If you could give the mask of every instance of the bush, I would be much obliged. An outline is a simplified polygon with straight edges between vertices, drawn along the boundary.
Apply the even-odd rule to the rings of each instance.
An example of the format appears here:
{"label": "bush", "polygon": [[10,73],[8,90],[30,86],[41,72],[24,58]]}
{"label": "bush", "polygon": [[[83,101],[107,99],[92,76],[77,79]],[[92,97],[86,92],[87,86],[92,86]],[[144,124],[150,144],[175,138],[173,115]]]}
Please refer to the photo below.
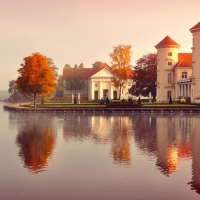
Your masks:
{"label": "bush", "polygon": [[141,104],[141,100],[139,96],[138,103],[139,104]]}

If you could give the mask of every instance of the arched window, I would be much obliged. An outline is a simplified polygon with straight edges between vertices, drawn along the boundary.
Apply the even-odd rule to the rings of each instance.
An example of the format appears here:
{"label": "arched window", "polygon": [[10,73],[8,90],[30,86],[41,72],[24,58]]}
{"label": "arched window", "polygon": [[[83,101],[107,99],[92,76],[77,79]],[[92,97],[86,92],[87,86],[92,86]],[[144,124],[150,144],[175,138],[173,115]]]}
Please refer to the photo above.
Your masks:
{"label": "arched window", "polygon": [[172,74],[170,72],[168,75],[168,83],[171,83],[172,81]]}
{"label": "arched window", "polygon": [[187,72],[182,72],[182,79],[187,79]]}

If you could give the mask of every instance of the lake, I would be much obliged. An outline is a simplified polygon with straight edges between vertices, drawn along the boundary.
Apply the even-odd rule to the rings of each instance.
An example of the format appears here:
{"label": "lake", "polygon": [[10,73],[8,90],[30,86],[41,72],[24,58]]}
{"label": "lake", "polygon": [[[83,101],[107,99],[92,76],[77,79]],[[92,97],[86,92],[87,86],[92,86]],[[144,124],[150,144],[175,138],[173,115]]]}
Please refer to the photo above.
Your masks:
{"label": "lake", "polygon": [[98,114],[70,113],[24,113],[4,110],[3,103],[0,103],[1,126],[0,139],[0,200],[22,199],[35,200],[53,200],[57,199],[78,200],[113,200],[146,199],[151,200],[196,199],[200,199],[200,114],[180,113],[174,114],[136,113],[131,114],[123,113]]}

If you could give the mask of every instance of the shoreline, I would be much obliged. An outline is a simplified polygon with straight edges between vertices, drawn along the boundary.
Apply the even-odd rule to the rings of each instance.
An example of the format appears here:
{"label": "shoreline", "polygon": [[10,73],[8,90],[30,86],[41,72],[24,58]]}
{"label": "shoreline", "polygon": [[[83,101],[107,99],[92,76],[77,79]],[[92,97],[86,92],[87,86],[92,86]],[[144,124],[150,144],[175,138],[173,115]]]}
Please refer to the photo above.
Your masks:
{"label": "shoreline", "polygon": [[147,108],[143,107],[137,108],[139,107],[121,108],[116,108],[118,107],[110,108],[40,108],[26,107],[22,105],[18,104],[9,104],[2,107],[7,110],[21,112],[25,113],[28,112],[38,112],[43,113],[50,112],[57,113],[55,112],[62,113],[199,113],[200,115],[200,108],[185,107],[181,108],[171,108],[173,107],[165,108],[167,107],[159,108]]}

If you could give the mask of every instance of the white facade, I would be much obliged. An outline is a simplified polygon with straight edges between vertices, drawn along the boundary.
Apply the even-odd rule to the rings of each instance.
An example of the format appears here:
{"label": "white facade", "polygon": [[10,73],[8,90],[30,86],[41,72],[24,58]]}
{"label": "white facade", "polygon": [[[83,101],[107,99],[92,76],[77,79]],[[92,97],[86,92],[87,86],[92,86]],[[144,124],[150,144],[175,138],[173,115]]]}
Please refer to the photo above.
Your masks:
{"label": "white facade", "polygon": [[193,44],[192,48],[193,60],[193,76],[195,84],[194,87],[194,97],[200,97],[200,23],[197,24],[197,25],[190,29],[191,32],[193,36]]}
{"label": "white facade", "polygon": [[[107,68],[103,68],[103,69],[91,76],[89,82],[89,87],[88,89],[89,93],[88,97],[92,100],[97,99],[97,97],[98,95],[98,99],[108,96],[109,99],[119,98],[119,88],[115,88],[112,83],[111,80],[113,76],[113,75],[109,69]],[[128,90],[132,85],[132,79],[128,79],[127,82],[125,89],[121,91],[121,99],[127,99],[128,97]],[[97,95],[96,98],[95,95]]]}
{"label": "white facade", "polygon": [[[86,86],[83,90],[77,90],[75,94],[80,93],[81,97],[84,97],[85,99],[92,100],[97,100],[102,98],[103,97],[107,97],[110,99],[118,99],[119,97],[119,92],[120,94],[119,88],[115,88],[112,83],[111,81],[113,77],[113,75],[111,71],[110,70],[108,65],[105,66],[107,67],[101,67],[100,69],[86,68],[81,69],[81,73],[83,74],[83,79],[85,80]],[[127,99],[129,95],[128,91],[131,87],[133,82],[132,80],[132,76],[130,75],[130,79],[127,79],[127,83],[125,87],[125,88],[122,89],[121,94],[121,99]],[[67,77],[70,72],[69,69],[64,68],[63,71],[63,84],[65,85]],[[74,92],[75,91],[66,90],[64,87],[64,97],[71,97]],[[133,72],[130,68],[129,74]]]}
{"label": "white facade", "polygon": [[157,50],[157,102],[168,102],[171,95],[172,100],[176,100],[180,96],[189,97],[192,103],[195,97],[200,97],[200,22],[192,28],[190,30],[193,35],[193,42],[192,53],[180,53],[178,52],[180,45],[178,44],[168,36],[167,36],[159,43],[155,46]]}

